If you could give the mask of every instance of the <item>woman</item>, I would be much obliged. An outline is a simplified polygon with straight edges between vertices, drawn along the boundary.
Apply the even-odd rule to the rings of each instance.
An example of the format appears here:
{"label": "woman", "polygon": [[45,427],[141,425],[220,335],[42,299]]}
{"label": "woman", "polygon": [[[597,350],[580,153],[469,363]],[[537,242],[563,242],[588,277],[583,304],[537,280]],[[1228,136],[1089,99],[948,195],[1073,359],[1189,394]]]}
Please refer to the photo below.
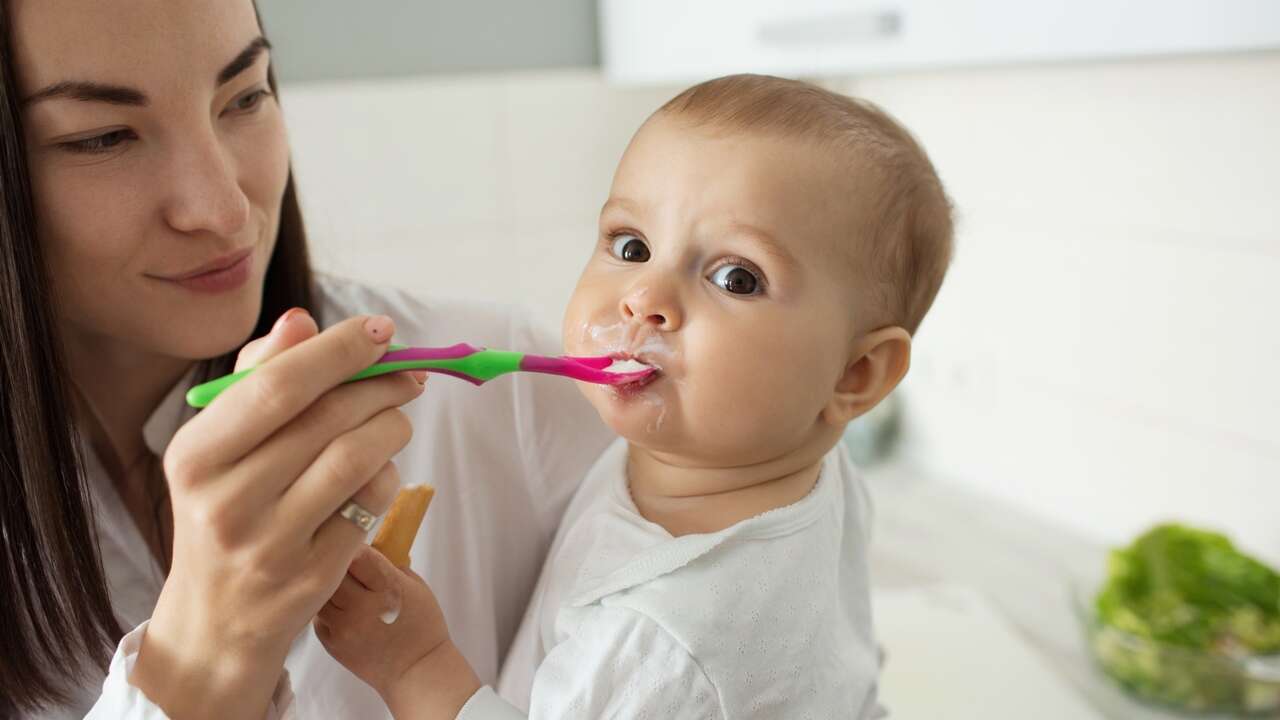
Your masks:
{"label": "woman", "polygon": [[[405,296],[311,276],[267,42],[251,0],[127,0],[0,0],[0,344],[3,348],[0,405],[0,718],[137,717],[385,717],[381,702],[324,654],[307,625],[338,584],[366,533],[350,517],[385,511],[399,481],[433,483],[439,489],[413,557],[459,629],[455,641],[485,682],[495,677],[568,496],[609,438],[568,382],[518,377],[480,389],[443,378],[420,400],[424,378],[400,375],[344,385],[339,381],[384,353],[389,337],[425,346],[459,342],[545,351],[550,348],[518,320],[477,308],[423,304]],[[192,382],[228,371],[247,337],[268,334],[240,352],[240,363],[262,366],[193,419],[181,399]],[[467,717],[481,717],[487,695],[465,701]]]}

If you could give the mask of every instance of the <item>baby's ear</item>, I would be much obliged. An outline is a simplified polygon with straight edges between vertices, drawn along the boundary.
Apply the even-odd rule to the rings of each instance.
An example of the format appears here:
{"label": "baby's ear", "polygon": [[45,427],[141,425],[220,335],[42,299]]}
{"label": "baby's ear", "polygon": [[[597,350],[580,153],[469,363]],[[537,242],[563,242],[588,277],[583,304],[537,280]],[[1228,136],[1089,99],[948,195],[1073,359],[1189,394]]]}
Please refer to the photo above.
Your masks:
{"label": "baby's ear", "polygon": [[895,326],[878,329],[860,338],[855,344],[843,374],[838,381],[831,399],[822,414],[824,421],[840,427],[871,409],[887,396],[899,384],[910,366],[911,336],[905,329]]}

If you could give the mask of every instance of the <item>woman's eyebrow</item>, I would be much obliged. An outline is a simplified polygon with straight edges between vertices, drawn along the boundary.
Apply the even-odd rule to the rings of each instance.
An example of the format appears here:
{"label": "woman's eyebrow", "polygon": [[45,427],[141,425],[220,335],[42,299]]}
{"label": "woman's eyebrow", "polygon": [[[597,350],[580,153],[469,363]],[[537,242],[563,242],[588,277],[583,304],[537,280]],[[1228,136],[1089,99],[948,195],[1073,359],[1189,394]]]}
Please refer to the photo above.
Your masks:
{"label": "woman's eyebrow", "polygon": [[271,47],[265,37],[258,36],[217,74],[217,86],[222,86],[254,64],[258,57]]}
{"label": "woman's eyebrow", "polygon": [[[45,100],[56,98],[64,98],[90,102],[99,102],[116,105],[145,106],[149,104],[149,98],[141,91],[131,87],[84,81],[63,81],[47,86],[20,101],[23,107]],[[216,83],[220,88],[252,65],[262,53],[271,48],[269,43],[264,37],[260,36],[256,38],[217,74]]]}
{"label": "woman's eyebrow", "polygon": [[23,99],[20,104],[25,107],[41,101],[57,98],[64,98],[92,102],[100,102],[117,105],[146,106],[149,101],[145,94],[138,90],[122,86],[83,81],[63,81],[48,86]]}

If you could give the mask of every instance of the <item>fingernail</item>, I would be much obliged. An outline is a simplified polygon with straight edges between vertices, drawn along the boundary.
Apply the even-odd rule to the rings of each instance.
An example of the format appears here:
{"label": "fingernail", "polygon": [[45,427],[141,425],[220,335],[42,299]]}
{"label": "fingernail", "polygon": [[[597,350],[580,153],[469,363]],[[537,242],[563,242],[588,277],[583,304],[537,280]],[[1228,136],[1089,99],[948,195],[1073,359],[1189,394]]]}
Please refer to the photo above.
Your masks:
{"label": "fingernail", "polygon": [[312,315],[307,311],[306,307],[289,307],[289,309],[276,321],[274,327],[270,329],[273,333],[286,325],[295,318],[301,318],[306,315],[308,319]]}
{"label": "fingernail", "polygon": [[301,314],[308,314],[304,308],[298,307],[294,307],[282,314],[273,327],[272,332],[274,332],[278,330],[288,323],[293,318]]}
{"label": "fingernail", "polygon": [[410,371],[409,373],[419,385],[425,385],[428,374],[426,370],[416,370],[414,371]]}
{"label": "fingernail", "polygon": [[387,342],[391,336],[394,328],[393,321],[388,317],[384,315],[378,315],[367,318],[363,326],[367,334],[375,343],[380,344]]}

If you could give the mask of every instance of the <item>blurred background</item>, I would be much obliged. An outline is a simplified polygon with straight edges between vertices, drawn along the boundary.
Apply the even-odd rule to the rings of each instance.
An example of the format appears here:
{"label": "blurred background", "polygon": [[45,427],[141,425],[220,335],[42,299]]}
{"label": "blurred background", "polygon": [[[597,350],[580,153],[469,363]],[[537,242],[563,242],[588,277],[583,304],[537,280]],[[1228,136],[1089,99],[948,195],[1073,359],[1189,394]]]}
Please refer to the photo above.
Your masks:
{"label": "blurred background", "polygon": [[478,0],[455,2],[268,0],[262,4],[292,138],[296,173],[318,264],[324,270],[422,293],[522,305],[554,329],[595,237],[596,217],[625,142],[650,112],[689,83],[730,72],[757,71],[803,78],[877,102],[908,126],[928,150],[957,208],[958,232],[955,265],[917,339],[913,370],[890,406],[851,429],[850,446],[866,463],[878,509],[874,554],[878,619],[888,652],[884,692],[897,717],[1166,718],[1165,711],[1134,700],[1098,671],[1070,588],[1105,570],[1105,553],[1159,522],[1173,521],[1222,532],[1258,560],[1280,565],[1280,64],[1280,3],[1265,0],[1101,2],[753,0]]}

